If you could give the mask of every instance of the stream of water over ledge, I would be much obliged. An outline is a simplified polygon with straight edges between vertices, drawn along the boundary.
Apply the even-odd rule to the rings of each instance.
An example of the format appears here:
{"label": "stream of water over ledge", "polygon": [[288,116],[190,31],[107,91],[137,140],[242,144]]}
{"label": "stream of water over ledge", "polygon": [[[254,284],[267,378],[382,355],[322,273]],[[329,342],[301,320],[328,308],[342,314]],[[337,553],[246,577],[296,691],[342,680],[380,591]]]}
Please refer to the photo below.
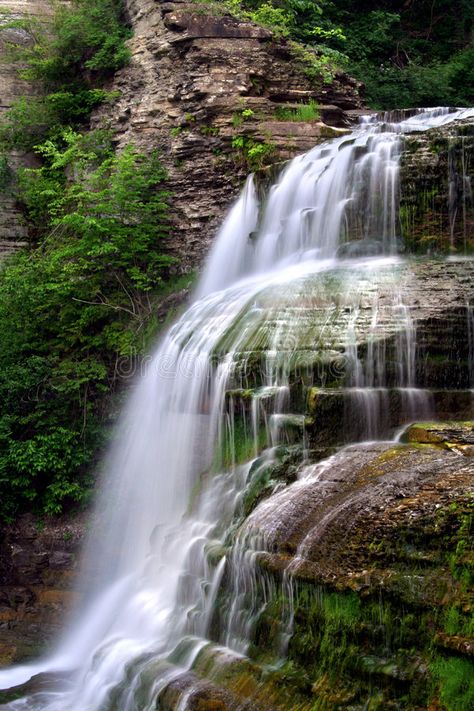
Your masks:
{"label": "stream of water over ledge", "polygon": [[[294,487],[326,481],[319,499],[324,500],[337,471],[343,474],[351,443],[391,440],[407,422],[437,416],[434,364],[417,357],[429,340],[427,324],[437,311],[437,296],[424,290],[424,275],[442,273],[446,265],[405,259],[399,225],[399,160],[404,134],[423,131],[474,116],[474,110],[433,109],[421,112],[399,123],[367,118],[353,133],[327,143],[292,161],[263,199],[251,176],[218,235],[192,304],[161,342],[131,396],[107,462],[96,512],[99,523],[85,551],[84,580],[94,570],[85,603],[74,614],[51,656],[32,664],[0,671],[0,688],[9,689],[44,674],[30,692],[1,708],[53,711],[146,711],[166,707],[165,694],[174,685],[177,709],[185,711],[196,683],[190,671],[205,653],[224,664],[247,657],[260,613],[276,593],[275,578],[264,574],[257,564],[259,555],[271,554],[281,533],[274,509],[268,510],[260,495],[263,488],[279,489],[273,474],[284,458],[291,463]],[[287,603],[279,621],[277,657],[283,657],[293,629],[292,575],[319,533],[301,539],[292,562],[282,573],[281,587]],[[466,303],[464,330],[470,334],[466,389],[472,388],[472,305]],[[322,516],[319,529],[344,508],[345,498]],[[292,506],[292,487],[276,494],[282,507]],[[230,708],[266,708],[244,705]]]}

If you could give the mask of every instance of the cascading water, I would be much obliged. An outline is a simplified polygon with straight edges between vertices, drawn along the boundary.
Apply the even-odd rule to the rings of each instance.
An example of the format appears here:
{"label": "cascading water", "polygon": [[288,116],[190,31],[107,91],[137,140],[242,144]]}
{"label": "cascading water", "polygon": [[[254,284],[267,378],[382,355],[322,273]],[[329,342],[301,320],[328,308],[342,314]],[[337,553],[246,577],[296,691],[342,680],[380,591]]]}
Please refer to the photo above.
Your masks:
{"label": "cascading water", "polygon": [[[397,217],[398,195],[398,161],[403,133],[423,130],[474,114],[474,111],[425,110],[398,124],[368,119],[352,133],[318,147],[289,164],[261,207],[252,177],[221,230],[199,286],[195,301],[162,341],[131,398],[108,461],[97,510],[101,530],[92,538],[85,555],[97,572],[86,600],[50,659],[0,672],[0,688],[11,688],[42,672],[63,673],[51,690],[35,692],[3,708],[57,711],[152,710],[165,687],[191,667],[210,637],[236,654],[246,654],[256,616],[254,587],[258,584],[271,597],[272,586],[257,580],[254,551],[264,546],[262,540],[238,535],[230,555],[223,554],[240,515],[245,512],[245,496],[254,477],[264,478],[282,443],[299,445],[300,463],[306,459],[305,414],[291,412],[295,368],[299,368],[298,383],[318,369],[322,385],[343,376],[342,392],[352,420],[355,413],[362,423],[348,437],[359,440],[390,435],[390,423],[383,420],[389,387],[401,391],[401,419],[425,414],[430,401],[415,385],[416,328],[397,288],[400,242]],[[217,632],[212,629],[216,598],[226,567],[231,593],[227,622]],[[309,323],[297,298],[318,308],[318,323]],[[380,301],[376,283],[389,295]],[[393,352],[391,362],[386,352],[389,341]],[[186,709],[186,693],[178,708]],[[306,284],[316,285],[310,294]]]}

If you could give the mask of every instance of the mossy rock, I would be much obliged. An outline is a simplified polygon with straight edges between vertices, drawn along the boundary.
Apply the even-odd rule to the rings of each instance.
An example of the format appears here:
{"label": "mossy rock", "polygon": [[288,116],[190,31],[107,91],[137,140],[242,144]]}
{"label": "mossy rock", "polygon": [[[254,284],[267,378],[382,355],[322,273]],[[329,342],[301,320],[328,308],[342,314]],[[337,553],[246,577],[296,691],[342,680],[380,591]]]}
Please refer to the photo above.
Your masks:
{"label": "mossy rock", "polygon": [[462,422],[452,421],[441,423],[415,423],[408,428],[402,437],[403,441],[411,443],[443,445],[448,447],[457,445],[466,446],[466,453],[470,452],[472,446],[472,454],[474,457],[474,421]]}

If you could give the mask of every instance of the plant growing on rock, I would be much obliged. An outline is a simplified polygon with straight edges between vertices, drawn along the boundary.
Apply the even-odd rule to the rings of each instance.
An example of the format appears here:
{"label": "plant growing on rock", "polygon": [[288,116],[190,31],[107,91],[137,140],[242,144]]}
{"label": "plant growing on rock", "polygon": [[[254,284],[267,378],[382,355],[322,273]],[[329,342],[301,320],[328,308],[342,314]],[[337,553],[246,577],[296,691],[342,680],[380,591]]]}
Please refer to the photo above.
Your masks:
{"label": "plant growing on rock", "polygon": [[126,39],[130,37],[130,30],[122,21],[122,0],[74,0],[66,6],[60,4],[56,9],[51,30],[46,33],[36,28],[32,42],[11,41],[9,45],[11,59],[18,62],[20,77],[33,83],[42,90],[42,94],[33,98],[20,99],[7,111],[0,127],[0,141],[11,147],[30,150],[47,135],[53,136],[62,125],[78,125],[87,120],[93,107],[114,96],[102,88],[104,81],[110,78],[116,70],[128,62],[130,54],[125,44]]}
{"label": "plant growing on rock", "polygon": [[232,141],[232,146],[246,163],[248,167],[252,172],[263,168],[267,160],[269,160],[275,149],[271,143],[267,143],[256,140],[247,136],[240,135],[234,137]]}
{"label": "plant growing on rock", "polygon": [[276,118],[283,121],[306,122],[316,121],[320,119],[320,113],[319,106],[316,101],[312,101],[307,104],[302,104],[296,107],[279,107],[276,111]]}
{"label": "plant growing on rock", "polygon": [[165,253],[163,241],[167,234],[168,194],[164,186],[166,174],[156,154],[146,157],[129,145],[119,156],[114,154],[108,134],[100,132],[83,136],[69,129],[37,147],[44,164],[38,169],[25,169],[19,174],[20,194],[35,230],[39,246],[29,253],[21,253],[12,258],[0,275],[0,517],[9,520],[26,507],[49,515],[87,497],[91,481],[89,469],[104,438],[105,400],[117,386],[121,366],[128,362],[128,372],[147,341],[154,308],[154,299],[175,260]]}
{"label": "plant growing on rock", "polygon": [[6,192],[8,189],[10,187],[13,175],[12,174],[12,170],[10,166],[8,157],[4,154],[0,154],[0,192]]}
{"label": "plant growing on rock", "polygon": [[255,117],[255,113],[252,109],[248,108],[238,112],[234,113],[232,119],[232,124],[235,129],[240,126],[246,121],[248,121]]}
{"label": "plant growing on rock", "polygon": [[277,37],[288,38],[293,42],[293,54],[309,78],[329,82],[333,80],[336,68],[347,68],[350,73],[365,84],[368,103],[375,108],[445,105],[470,105],[474,102],[472,29],[474,20],[474,8],[471,0],[420,0],[416,3],[396,0],[388,5],[377,0],[320,0],[316,3],[311,0],[229,0],[218,3],[212,0],[194,0],[216,14],[230,13],[239,19],[253,21],[270,28]]}

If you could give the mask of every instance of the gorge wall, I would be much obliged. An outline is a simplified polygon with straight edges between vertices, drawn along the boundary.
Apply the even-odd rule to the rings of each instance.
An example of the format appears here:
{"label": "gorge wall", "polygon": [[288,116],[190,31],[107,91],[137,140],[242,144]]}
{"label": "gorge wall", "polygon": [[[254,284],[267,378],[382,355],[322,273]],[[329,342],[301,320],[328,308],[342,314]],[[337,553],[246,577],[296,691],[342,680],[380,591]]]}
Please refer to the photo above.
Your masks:
{"label": "gorge wall", "polygon": [[[344,129],[351,122],[343,110],[358,110],[362,105],[357,82],[340,72],[330,84],[306,78],[303,67],[295,65],[288,46],[273,39],[271,31],[227,17],[209,15],[192,3],[132,0],[126,3],[127,17],[135,33],[129,43],[132,54],[130,65],[118,72],[108,89],[119,95],[94,113],[90,128],[111,127],[118,149],[130,141],[146,153],[158,149],[169,172],[169,188],[172,193],[173,228],[169,248],[179,259],[181,271],[192,271],[200,265],[232,199],[236,197],[250,169],[244,153],[231,145],[238,135],[265,147],[262,165],[287,159]],[[0,661],[10,663],[35,655],[56,630],[70,604],[78,543],[84,534],[84,520],[81,516],[45,526],[27,516],[3,530],[0,559]],[[13,194],[7,191],[1,195],[0,226],[0,257],[28,244],[28,228]],[[52,17],[53,5],[49,0],[2,0],[0,5],[3,21],[31,19],[44,29]],[[19,78],[17,65],[4,61],[0,63],[0,109],[6,112],[17,98],[34,94],[38,89]],[[290,106],[315,99],[321,104],[321,120],[304,123],[276,120],[275,111],[280,106]],[[11,43],[29,46],[34,42],[34,34],[21,27],[0,29],[0,52]],[[11,169],[32,164],[32,157],[18,152],[8,156]],[[186,296],[186,292],[167,298],[159,308],[161,318]],[[242,112],[250,108],[252,116],[244,121]]]}
{"label": "gorge wall", "polygon": [[401,233],[409,250],[417,253],[438,252],[464,253],[472,250],[474,243],[474,204],[473,195],[474,173],[473,155],[474,141],[474,127],[471,119],[454,126],[448,126],[432,130],[423,135],[413,135],[406,137],[401,167],[401,194],[400,213]]}
{"label": "gorge wall", "polygon": [[[0,53],[3,57],[0,63],[0,112],[5,112],[10,108],[13,102],[23,96],[35,93],[37,89],[18,77],[18,66],[5,59],[8,44],[12,43],[24,46],[29,46],[35,42],[33,34],[20,27],[4,27],[13,20],[25,20],[30,19],[43,25],[47,25],[53,10],[49,0],[3,0],[0,4]],[[0,226],[0,256],[9,254],[25,245],[28,235],[27,227],[15,198],[8,188],[1,195]],[[16,152],[8,156],[8,161],[10,168],[13,173],[18,167],[31,164],[31,157],[21,152]]]}
{"label": "gorge wall", "polygon": [[[343,112],[361,109],[360,85],[344,73],[338,71],[332,82],[324,83],[322,76],[312,80],[306,76],[304,64],[295,59],[288,44],[274,38],[269,30],[225,16],[218,17],[205,11],[205,6],[182,1],[129,0],[126,4],[134,35],[129,44],[132,54],[131,65],[118,72],[110,89],[120,91],[120,97],[109,106],[104,106],[93,116],[92,127],[112,126],[119,147],[131,141],[146,152],[158,148],[169,171],[169,186],[172,193],[173,234],[171,248],[180,257],[182,270],[190,270],[200,264],[232,199],[236,197],[249,171],[254,165],[245,158],[245,147],[262,146],[257,167],[288,159],[335,135],[350,124],[350,118]],[[278,109],[312,101],[320,103],[321,121],[299,122],[278,120]],[[235,147],[235,138],[244,140],[244,150]]]}
{"label": "gorge wall", "polygon": [[[194,686],[190,709],[252,708],[289,709],[296,698],[301,708],[312,708],[317,698],[322,708],[427,708],[429,674],[448,677],[471,669],[473,651],[469,623],[472,612],[472,551],[467,535],[472,515],[472,385],[468,362],[472,359],[473,337],[468,325],[473,280],[472,266],[434,262],[418,270],[411,296],[416,308],[420,344],[417,366],[426,387],[436,388],[438,417],[468,420],[461,425],[419,425],[405,433],[406,444],[376,446],[344,455],[319,483],[292,497],[295,469],[290,446],[284,452],[285,461],[262,482],[256,482],[248,513],[278,487],[288,499],[288,507],[279,508],[278,493],[267,508],[267,523],[280,517],[274,550],[258,564],[277,581],[305,535],[312,537],[307,556],[296,577],[300,587],[295,612],[295,636],[289,648],[289,663],[272,676],[262,670],[272,653],[284,600],[279,595],[261,619],[256,637],[260,647],[252,664],[217,663],[204,653],[192,673],[169,687],[160,700],[163,709],[176,709],[181,690]],[[94,113],[92,127],[111,126],[118,148],[131,141],[146,153],[158,148],[167,166],[172,197],[173,230],[170,245],[185,272],[200,266],[227,208],[251,168],[280,163],[347,129],[362,105],[355,82],[341,72],[330,85],[307,77],[284,42],[275,41],[267,30],[226,17],[207,16],[190,3],[130,0],[126,6],[134,32],[131,65],[120,71],[109,88],[121,95]],[[82,518],[40,526],[27,516],[5,533],[0,554],[0,660],[7,663],[29,657],[54,633],[71,601],[77,547],[85,531]],[[409,136],[402,161],[401,230],[413,251],[460,252],[472,245],[473,121],[457,129],[437,129],[424,136]],[[330,393],[316,387],[299,400],[294,425],[298,437],[305,428],[315,457],[336,445],[345,410],[336,386]],[[323,121],[297,122],[278,119],[277,109],[317,100]],[[21,241],[25,236],[13,203],[6,207],[8,240]],[[17,95],[12,73],[5,73],[5,97]],[[438,697],[430,708],[456,708],[449,699]],[[336,512],[321,530],[315,524],[331,507]],[[231,394],[245,409],[252,392]],[[367,324],[359,345],[363,352],[371,341]],[[257,164],[251,165],[250,147],[261,147]],[[305,306],[312,298],[304,289],[300,299]],[[393,345],[393,332],[386,337],[388,352]],[[342,470],[349,473],[344,483],[339,479]]]}

